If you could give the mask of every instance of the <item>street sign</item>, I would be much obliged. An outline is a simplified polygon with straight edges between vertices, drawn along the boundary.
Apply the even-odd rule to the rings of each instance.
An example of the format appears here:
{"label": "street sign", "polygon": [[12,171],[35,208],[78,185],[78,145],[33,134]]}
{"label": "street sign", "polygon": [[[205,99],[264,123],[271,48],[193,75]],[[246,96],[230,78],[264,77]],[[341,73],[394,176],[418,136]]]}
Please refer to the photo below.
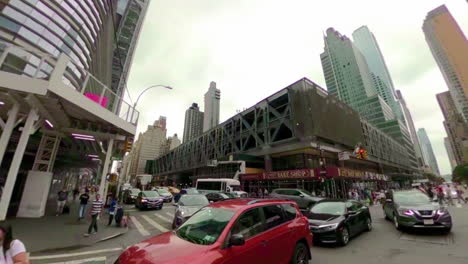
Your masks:
{"label": "street sign", "polygon": [[339,152],[338,155],[339,160],[349,160],[350,158],[350,153],[348,152]]}

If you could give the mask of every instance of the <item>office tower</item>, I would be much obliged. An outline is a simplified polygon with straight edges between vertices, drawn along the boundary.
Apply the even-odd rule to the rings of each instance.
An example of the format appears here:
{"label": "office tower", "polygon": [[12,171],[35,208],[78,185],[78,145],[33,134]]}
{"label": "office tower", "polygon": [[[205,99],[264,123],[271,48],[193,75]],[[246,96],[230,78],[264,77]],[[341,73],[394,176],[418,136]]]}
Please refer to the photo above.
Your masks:
{"label": "office tower", "polygon": [[176,148],[180,145],[181,145],[181,140],[179,139],[177,134],[175,134],[171,137],[168,137],[167,140],[166,146],[165,153],[167,153]]}
{"label": "office tower", "polygon": [[419,142],[411,113],[402,94],[400,90],[396,90],[396,97],[399,102],[400,102],[406,122],[408,128],[409,128],[410,135],[414,146],[416,157],[418,161],[418,167],[423,167],[425,163],[424,158],[422,154],[421,147]]}
{"label": "office tower", "polygon": [[427,15],[423,25],[423,29],[426,40],[435,59],[444,77],[457,110],[467,122],[468,118],[468,42],[463,32],[444,4],[429,12]]}
{"label": "office tower", "polygon": [[118,25],[116,36],[116,47],[114,51],[112,63],[112,90],[120,96],[124,91],[124,90],[132,64],[134,53],[136,47],[149,4],[149,0],[118,0],[115,21]]}
{"label": "office tower", "polygon": [[444,145],[446,149],[448,156],[451,168],[451,171],[453,171],[457,165],[457,162],[455,158],[454,151],[452,147],[448,138],[449,137],[445,137],[444,140]]}
{"label": "office tower", "polygon": [[426,162],[426,163],[430,168],[433,173],[437,175],[441,175],[440,174],[435,156],[433,150],[431,143],[424,128],[420,128],[417,132],[417,133],[421,147],[422,153]]}
{"label": "office tower", "polygon": [[216,88],[216,82],[211,82],[208,90],[204,96],[204,111],[203,132],[204,132],[218,125],[219,124],[220,100],[220,90]]}
{"label": "office tower", "polygon": [[324,39],[325,45],[324,52],[320,55],[325,79],[329,94],[335,96],[358,112],[363,118],[367,119],[370,123],[400,142],[406,149],[410,155],[410,162],[412,167],[417,168],[418,166],[414,149],[410,134],[404,122],[396,117],[392,109],[379,94],[371,73],[365,58],[360,51],[351,40],[332,28],[328,28]]}
{"label": "office tower", "polygon": [[132,150],[132,163],[130,169],[130,175],[135,176],[139,174],[144,174],[145,170],[146,162],[149,160],[153,160],[158,157],[166,153],[167,149],[167,140],[166,135],[167,131],[165,127],[166,123],[166,117],[160,117],[159,120],[156,120],[153,125],[149,125],[146,131],[140,134]]}
{"label": "office tower", "polygon": [[462,116],[457,110],[454,102],[449,91],[441,93],[436,96],[444,117],[444,127],[446,131],[449,145],[457,165],[463,165],[468,163],[468,129],[467,125],[464,121]]}
{"label": "office tower", "polygon": [[204,113],[199,110],[199,107],[197,103],[194,103],[186,110],[185,115],[185,119],[184,128],[183,141],[184,143],[189,141],[194,138],[200,136],[203,132]]}
{"label": "office tower", "polygon": [[392,79],[387,67],[382,53],[375,37],[373,33],[369,30],[367,26],[362,26],[353,32],[353,43],[355,44],[366,60],[375,86],[380,97],[392,108],[394,115],[402,121],[405,122],[402,110],[395,97],[395,90]]}

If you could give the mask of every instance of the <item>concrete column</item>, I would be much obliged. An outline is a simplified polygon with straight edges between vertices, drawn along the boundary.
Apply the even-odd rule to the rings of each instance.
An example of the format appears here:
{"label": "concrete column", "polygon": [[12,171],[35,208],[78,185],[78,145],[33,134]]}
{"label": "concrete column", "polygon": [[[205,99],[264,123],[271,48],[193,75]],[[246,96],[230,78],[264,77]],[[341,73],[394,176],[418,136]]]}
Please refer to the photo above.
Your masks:
{"label": "concrete column", "polygon": [[15,103],[12,108],[9,112],[8,115],[8,119],[6,123],[0,138],[0,166],[1,166],[4,155],[5,152],[12,133],[17,117],[19,110],[19,104]]}
{"label": "concrete column", "polygon": [[35,122],[38,118],[37,110],[31,109],[29,113],[24,126],[15,152],[8,173],[2,196],[0,202],[0,221],[6,220],[6,217],[13,190],[17,177],[19,169],[29,138]]}
{"label": "concrete column", "polygon": [[267,155],[264,156],[265,170],[267,172],[271,172],[272,170],[272,161],[271,156],[267,154]]}
{"label": "concrete column", "polygon": [[100,184],[99,193],[101,194],[101,198],[104,202],[106,200],[106,196],[105,198],[106,193],[104,189],[105,189],[106,185],[106,177],[108,173],[110,164],[110,160],[112,156],[113,147],[114,139],[110,138],[112,139],[109,139],[108,144],[107,151],[104,164],[102,170],[101,180]]}

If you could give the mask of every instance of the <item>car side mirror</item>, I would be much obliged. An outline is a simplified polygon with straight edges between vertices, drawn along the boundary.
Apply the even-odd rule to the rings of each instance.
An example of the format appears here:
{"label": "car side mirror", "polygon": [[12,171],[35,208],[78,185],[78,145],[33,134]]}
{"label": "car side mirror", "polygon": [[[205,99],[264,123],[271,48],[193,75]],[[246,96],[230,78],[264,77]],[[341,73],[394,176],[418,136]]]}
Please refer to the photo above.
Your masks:
{"label": "car side mirror", "polygon": [[358,213],[357,212],[357,211],[347,211],[345,215],[345,216],[350,217],[348,216],[352,216]]}
{"label": "car side mirror", "polygon": [[300,194],[299,197],[303,198],[305,196],[302,194]]}
{"label": "car side mirror", "polygon": [[386,199],[386,203],[393,203],[393,200],[391,199]]}
{"label": "car side mirror", "polygon": [[229,244],[232,246],[240,246],[245,244],[245,240],[243,236],[244,235],[239,234],[235,234],[231,236]]}

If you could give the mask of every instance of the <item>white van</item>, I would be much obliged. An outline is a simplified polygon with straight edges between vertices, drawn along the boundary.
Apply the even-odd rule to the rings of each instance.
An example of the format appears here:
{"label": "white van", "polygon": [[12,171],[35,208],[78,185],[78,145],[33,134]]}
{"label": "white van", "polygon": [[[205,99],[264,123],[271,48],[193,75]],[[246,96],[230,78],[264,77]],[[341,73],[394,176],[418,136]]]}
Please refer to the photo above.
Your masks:
{"label": "white van", "polygon": [[204,179],[197,179],[196,185],[196,189],[201,193],[218,192],[224,192],[233,193],[240,197],[244,197],[247,193],[240,190],[240,183],[238,180],[227,178],[206,178]]}

